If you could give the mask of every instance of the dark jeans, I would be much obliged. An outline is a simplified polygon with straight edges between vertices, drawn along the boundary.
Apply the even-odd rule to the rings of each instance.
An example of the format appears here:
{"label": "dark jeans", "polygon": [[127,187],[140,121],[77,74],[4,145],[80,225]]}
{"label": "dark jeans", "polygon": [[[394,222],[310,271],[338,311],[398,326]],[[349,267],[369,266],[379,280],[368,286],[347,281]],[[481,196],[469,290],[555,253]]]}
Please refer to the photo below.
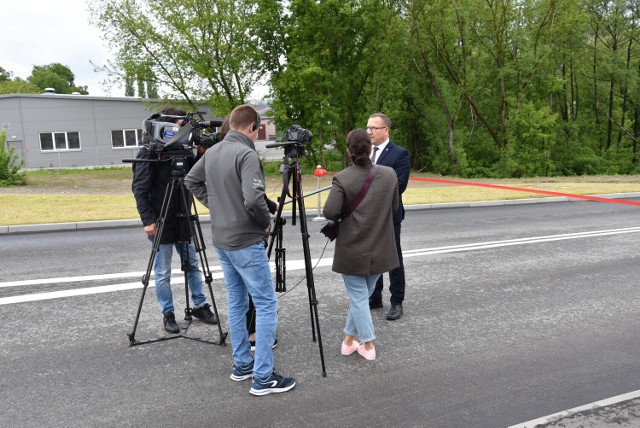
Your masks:
{"label": "dark jeans", "polygon": [[[395,239],[398,256],[400,263],[399,267],[389,272],[389,279],[390,281],[389,290],[391,294],[390,301],[391,305],[401,305],[404,299],[405,289],[405,274],[400,239],[401,223],[394,223]],[[381,275],[376,284],[375,289],[370,299],[374,301],[382,301],[383,279],[383,275]]]}

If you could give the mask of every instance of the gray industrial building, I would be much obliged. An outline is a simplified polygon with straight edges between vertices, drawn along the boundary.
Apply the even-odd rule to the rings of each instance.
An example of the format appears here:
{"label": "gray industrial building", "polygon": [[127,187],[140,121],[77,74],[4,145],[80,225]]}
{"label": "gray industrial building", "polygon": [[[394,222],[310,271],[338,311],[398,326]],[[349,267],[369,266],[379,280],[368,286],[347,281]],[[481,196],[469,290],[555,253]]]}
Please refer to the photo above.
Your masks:
{"label": "gray industrial building", "polygon": [[[80,167],[122,165],[122,160],[135,157],[141,133],[142,121],[161,107],[161,101],[135,98],[52,94],[10,94],[0,96],[0,129],[6,132],[7,139],[6,146],[15,148],[15,152],[24,163],[24,168]],[[198,110],[205,113],[205,120],[214,119],[208,115],[209,106],[203,106]]]}

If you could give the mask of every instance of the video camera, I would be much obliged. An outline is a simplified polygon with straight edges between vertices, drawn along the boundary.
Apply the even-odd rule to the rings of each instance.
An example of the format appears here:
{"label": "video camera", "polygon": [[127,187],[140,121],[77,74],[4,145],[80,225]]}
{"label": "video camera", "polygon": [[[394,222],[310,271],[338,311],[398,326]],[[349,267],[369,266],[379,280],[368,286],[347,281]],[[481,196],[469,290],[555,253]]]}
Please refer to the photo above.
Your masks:
{"label": "video camera", "polygon": [[265,145],[266,148],[271,148],[284,147],[285,156],[293,159],[297,159],[305,155],[304,145],[309,142],[310,142],[313,136],[312,132],[297,125],[292,125],[286,132],[286,142],[282,143]]}
{"label": "video camera", "polygon": [[142,123],[143,134],[145,138],[147,146],[147,150],[158,152],[162,152],[176,150],[191,150],[194,146],[199,145],[209,148],[221,140],[219,132],[207,133],[202,132],[205,129],[213,129],[222,125],[222,121],[199,121],[193,118],[194,113],[189,113],[183,116],[169,115],[164,115],[156,112]]}

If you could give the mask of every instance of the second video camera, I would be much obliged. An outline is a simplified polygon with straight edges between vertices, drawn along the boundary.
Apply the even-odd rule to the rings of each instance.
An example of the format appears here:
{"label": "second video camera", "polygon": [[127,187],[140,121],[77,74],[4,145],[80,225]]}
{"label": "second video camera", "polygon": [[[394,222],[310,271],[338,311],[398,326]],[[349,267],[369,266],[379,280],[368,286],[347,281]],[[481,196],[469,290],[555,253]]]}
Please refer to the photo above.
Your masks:
{"label": "second video camera", "polygon": [[281,144],[273,145],[268,145],[265,147],[283,147],[285,155],[286,156],[292,159],[296,159],[305,155],[304,145],[310,142],[313,136],[312,132],[297,125],[292,125],[286,132],[286,142]]}

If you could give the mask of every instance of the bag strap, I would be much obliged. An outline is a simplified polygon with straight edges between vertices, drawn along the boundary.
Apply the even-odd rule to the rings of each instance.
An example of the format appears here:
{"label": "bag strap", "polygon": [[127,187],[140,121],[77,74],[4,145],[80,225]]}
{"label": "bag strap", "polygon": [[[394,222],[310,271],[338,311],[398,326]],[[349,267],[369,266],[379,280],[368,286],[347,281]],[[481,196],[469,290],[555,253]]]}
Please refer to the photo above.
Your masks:
{"label": "bag strap", "polygon": [[342,216],[342,218],[348,217],[357,207],[364,198],[370,186],[377,171],[377,165],[374,164],[370,170],[364,183],[358,194],[354,198],[351,202]]}

